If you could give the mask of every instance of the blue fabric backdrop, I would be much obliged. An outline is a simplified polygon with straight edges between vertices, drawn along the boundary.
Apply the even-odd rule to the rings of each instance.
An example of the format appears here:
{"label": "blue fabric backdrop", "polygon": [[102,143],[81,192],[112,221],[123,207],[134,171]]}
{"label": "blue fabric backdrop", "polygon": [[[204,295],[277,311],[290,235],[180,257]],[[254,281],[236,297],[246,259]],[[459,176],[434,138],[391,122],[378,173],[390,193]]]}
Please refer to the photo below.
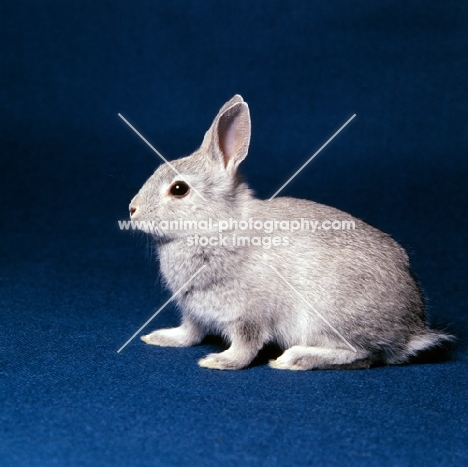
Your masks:
{"label": "blue fabric backdrop", "polygon": [[[0,3],[0,317],[0,464],[6,466],[339,465],[467,465],[467,254],[467,148],[468,4],[463,1],[234,1],[43,1],[7,0]],[[187,350],[155,348],[135,339],[118,355],[117,350],[170,295],[163,289],[147,238],[118,230],[117,220],[126,218],[129,200],[159,163],[149,148],[116,116],[120,111],[169,159],[194,151],[221,104],[237,92],[250,104],[253,126],[251,150],[242,170],[260,197],[268,197],[355,112],[358,116],[282,193],[315,200],[341,208],[391,234],[410,251],[414,269],[426,292],[431,322],[453,331],[459,340],[449,359],[432,363],[358,371],[279,372],[261,363],[241,372],[217,372],[198,368],[197,359],[220,346],[214,341]],[[177,324],[177,311],[169,305],[147,330]]]}

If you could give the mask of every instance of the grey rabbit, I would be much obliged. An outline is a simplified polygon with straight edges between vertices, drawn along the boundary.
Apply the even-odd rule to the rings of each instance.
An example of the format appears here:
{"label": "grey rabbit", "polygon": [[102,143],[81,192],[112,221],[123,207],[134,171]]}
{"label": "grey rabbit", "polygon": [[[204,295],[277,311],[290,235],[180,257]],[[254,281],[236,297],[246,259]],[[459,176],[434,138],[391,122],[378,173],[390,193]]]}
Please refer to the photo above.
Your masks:
{"label": "grey rabbit", "polygon": [[[153,236],[156,242],[162,276],[181,310],[182,324],[177,328],[157,330],[141,338],[145,343],[159,346],[184,347],[199,344],[207,334],[221,335],[230,346],[223,352],[210,354],[198,361],[200,366],[213,369],[232,370],[246,368],[266,343],[276,343],[284,352],[269,364],[273,368],[295,370],[322,369],[368,369],[373,363],[401,364],[422,351],[450,342],[451,336],[431,329],[427,326],[421,293],[410,271],[408,257],[404,249],[388,235],[337,209],[310,201],[284,197],[267,200],[257,199],[240,176],[238,168],[248,152],[251,128],[248,105],[236,94],[220,110],[206,134],[200,148],[189,156],[161,165],[133,198],[129,207],[132,221],[139,221],[139,228]],[[250,220],[292,222],[310,218],[318,222],[351,221],[356,227],[350,230],[318,229],[275,232],[276,244],[271,247],[266,230],[250,232],[258,241],[236,245],[232,239],[246,234],[239,224]],[[226,219],[235,220],[222,232],[230,242],[196,242],[195,238],[217,234],[216,223]],[[176,228],[176,223],[193,220],[191,229]],[[163,221],[171,221],[172,228],[163,227]],[[207,225],[209,219],[215,220],[215,226]]]}

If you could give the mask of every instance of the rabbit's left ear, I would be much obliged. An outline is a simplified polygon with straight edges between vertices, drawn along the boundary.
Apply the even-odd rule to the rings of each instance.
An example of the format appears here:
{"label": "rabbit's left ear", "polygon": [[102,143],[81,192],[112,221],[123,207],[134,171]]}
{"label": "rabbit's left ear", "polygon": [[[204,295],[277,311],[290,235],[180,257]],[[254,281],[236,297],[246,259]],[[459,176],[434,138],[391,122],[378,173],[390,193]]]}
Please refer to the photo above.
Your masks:
{"label": "rabbit's left ear", "polygon": [[228,101],[222,106],[215,118],[212,124],[208,130],[205,135],[202,143],[201,148],[208,152],[213,138],[214,128],[217,124],[220,117],[227,109],[237,103],[244,102],[242,96],[236,94]]}
{"label": "rabbit's left ear", "polygon": [[240,163],[244,160],[247,155],[250,142],[251,126],[249,110],[248,105],[244,102],[237,102],[220,113],[213,124],[210,149],[213,157],[221,162],[225,168],[229,170],[236,169]]}

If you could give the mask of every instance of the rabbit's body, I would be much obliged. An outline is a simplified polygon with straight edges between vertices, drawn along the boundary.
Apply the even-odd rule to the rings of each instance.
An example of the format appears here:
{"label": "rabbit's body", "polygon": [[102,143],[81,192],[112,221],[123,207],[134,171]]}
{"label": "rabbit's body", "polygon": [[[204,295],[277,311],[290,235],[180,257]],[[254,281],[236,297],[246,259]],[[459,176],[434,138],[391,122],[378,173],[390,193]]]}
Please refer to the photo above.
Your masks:
{"label": "rabbit's body", "polygon": [[[156,219],[225,220],[298,221],[311,218],[319,226],[315,231],[307,230],[283,231],[243,230],[235,226],[222,232],[227,239],[224,245],[202,245],[193,243],[193,233],[213,237],[217,231],[156,231],[162,276],[173,293],[179,292],[176,299],[182,312],[182,324],[179,328],[155,331],[142,339],[154,345],[185,346],[198,344],[206,334],[221,334],[232,346],[224,352],[210,355],[200,361],[200,365],[220,369],[236,369],[246,367],[266,343],[274,342],[287,351],[270,365],[277,368],[292,369],[332,368],[366,368],[373,362],[402,363],[421,350],[438,344],[451,338],[426,327],[421,294],[410,272],[408,258],[403,248],[388,235],[337,209],[309,201],[290,198],[278,198],[266,201],[256,199],[237,175],[237,165],[246,155],[245,139],[250,133],[247,107],[237,95],[222,108],[199,151],[188,157],[174,162],[176,173],[168,166],[160,167],[131,203],[132,219],[152,221]],[[173,196],[167,190],[173,190],[174,180],[184,180],[194,189],[188,194]],[[354,221],[353,230],[321,229],[323,222]],[[268,237],[287,238],[286,242],[267,248],[262,241]],[[256,236],[258,241],[249,245],[234,244],[234,238]],[[216,159],[218,152],[225,159],[225,167],[221,168]],[[205,204],[199,198],[195,189],[211,200]],[[184,201],[190,194],[197,202]],[[231,133],[229,124],[236,125]]]}

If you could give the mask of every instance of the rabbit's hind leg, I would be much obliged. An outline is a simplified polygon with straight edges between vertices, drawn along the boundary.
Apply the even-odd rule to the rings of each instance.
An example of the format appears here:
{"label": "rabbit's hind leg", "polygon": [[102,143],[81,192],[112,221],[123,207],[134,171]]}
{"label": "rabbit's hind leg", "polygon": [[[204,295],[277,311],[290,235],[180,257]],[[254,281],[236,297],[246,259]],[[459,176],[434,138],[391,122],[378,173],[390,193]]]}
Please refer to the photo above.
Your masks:
{"label": "rabbit's hind leg", "polygon": [[293,346],[285,351],[282,355],[275,360],[270,360],[270,366],[275,369],[296,370],[329,369],[367,369],[375,360],[370,352],[363,350],[354,351],[345,349],[301,346]]}

